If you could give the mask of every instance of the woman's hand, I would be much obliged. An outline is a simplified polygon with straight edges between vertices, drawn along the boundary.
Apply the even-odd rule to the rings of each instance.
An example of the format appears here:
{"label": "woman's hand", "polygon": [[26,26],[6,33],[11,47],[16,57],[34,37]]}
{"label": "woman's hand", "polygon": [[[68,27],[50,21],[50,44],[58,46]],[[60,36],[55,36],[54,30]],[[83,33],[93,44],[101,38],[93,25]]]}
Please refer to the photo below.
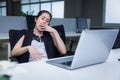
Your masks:
{"label": "woman's hand", "polygon": [[44,58],[45,56],[44,57],[42,53],[41,53],[36,49],[31,46],[28,46],[27,48],[29,52],[31,57],[32,57],[32,60],[36,61],[36,60]]}
{"label": "woman's hand", "polygon": [[50,26],[46,24],[42,24],[40,27],[41,32],[42,31],[45,31],[50,32],[50,33],[55,31],[55,29]]}

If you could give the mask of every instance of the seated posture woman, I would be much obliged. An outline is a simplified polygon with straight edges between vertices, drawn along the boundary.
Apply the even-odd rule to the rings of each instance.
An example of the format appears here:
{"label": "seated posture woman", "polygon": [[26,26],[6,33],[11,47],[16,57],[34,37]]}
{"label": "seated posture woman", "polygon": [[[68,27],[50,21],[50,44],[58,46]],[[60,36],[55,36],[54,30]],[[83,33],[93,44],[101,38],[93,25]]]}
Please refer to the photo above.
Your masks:
{"label": "seated posture woman", "polygon": [[16,58],[17,59],[19,63],[23,63],[26,62],[39,60],[43,59],[47,59],[57,57],[59,55],[65,55],[66,53],[66,48],[64,43],[58,33],[53,27],[49,26],[49,24],[52,18],[52,16],[48,11],[44,10],[43,10],[38,13],[38,14],[35,18],[35,24],[36,22],[34,29],[35,30],[26,30],[26,31],[20,38],[12,50],[12,56]]}

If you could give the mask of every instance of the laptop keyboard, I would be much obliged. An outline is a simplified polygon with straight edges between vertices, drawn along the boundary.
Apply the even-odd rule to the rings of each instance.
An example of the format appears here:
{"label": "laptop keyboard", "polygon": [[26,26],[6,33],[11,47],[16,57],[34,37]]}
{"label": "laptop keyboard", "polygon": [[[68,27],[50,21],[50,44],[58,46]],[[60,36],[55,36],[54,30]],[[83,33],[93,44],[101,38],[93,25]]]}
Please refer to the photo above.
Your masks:
{"label": "laptop keyboard", "polygon": [[61,64],[69,66],[71,66],[72,61],[68,61],[68,62],[61,63]]}

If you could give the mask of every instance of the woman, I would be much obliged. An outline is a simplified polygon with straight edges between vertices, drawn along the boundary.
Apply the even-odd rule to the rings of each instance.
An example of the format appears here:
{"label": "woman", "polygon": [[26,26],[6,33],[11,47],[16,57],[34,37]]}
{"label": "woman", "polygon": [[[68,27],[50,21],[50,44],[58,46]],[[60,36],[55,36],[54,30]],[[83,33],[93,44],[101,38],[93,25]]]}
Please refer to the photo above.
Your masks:
{"label": "woman", "polygon": [[[35,61],[39,59],[45,59],[57,57],[57,55],[65,55],[66,53],[66,48],[64,43],[60,37],[58,33],[55,29],[50,26],[49,25],[50,22],[52,18],[52,15],[47,11],[44,10],[39,12],[35,19],[35,24],[36,22],[34,30],[30,31],[31,30],[26,31],[24,35],[22,35],[22,36],[15,45],[13,49],[12,50],[12,56],[17,58],[18,62],[21,63],[31,61]],[[40,41],[37,41],[38,40]]]}

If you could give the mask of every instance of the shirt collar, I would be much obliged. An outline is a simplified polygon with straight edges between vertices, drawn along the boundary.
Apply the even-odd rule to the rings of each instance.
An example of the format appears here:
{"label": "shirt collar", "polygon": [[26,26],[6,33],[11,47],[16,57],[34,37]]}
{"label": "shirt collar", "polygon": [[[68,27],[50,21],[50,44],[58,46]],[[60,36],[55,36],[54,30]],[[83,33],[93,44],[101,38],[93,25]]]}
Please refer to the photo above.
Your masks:
{"label": "shirt collar", "polygon": [[43,32],[42,31],[40,35],[36,35],[34,30],[36,29],[33,29],[33,33],[34,35],[39,37],[43,36]]}

